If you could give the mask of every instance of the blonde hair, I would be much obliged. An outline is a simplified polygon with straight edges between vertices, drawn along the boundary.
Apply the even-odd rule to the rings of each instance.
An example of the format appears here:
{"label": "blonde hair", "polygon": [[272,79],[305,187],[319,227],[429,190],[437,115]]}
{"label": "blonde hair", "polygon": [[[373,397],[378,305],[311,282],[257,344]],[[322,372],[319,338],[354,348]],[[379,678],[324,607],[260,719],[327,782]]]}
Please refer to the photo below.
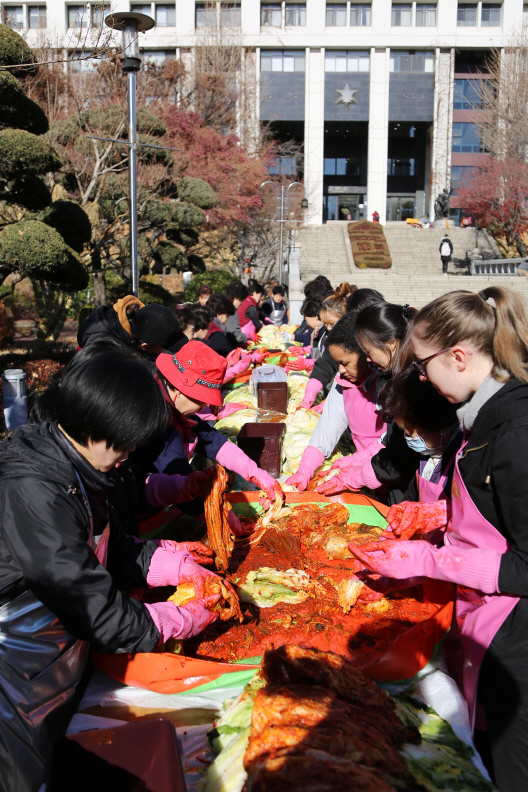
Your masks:
{"label": "blonde hair", "polygon": [[346,307],[347,297],[355,291],[357,291],[358,286],[352,285],[346,282],[342,282],[335,290],[333,294],[324,299],[320,311],[321,312],[325,311],[333,314],[341,318],[346,314]]}
{"label": "blonde hair", "polygon": [[[413,329],[425,343],[446,349],[464,341],[469,341],[481,352],[490,356],[494,364],[492,375],[497,381],[504,381],[508,378],[505,374],[528,383],[528,317],[523,300],[512,290],[493,286],[485,289],[477,294],[466,291],[451,292],[436,299],[419,311],[413,323]],[[495,306],[489,303],[488,299],[493,299]]]}

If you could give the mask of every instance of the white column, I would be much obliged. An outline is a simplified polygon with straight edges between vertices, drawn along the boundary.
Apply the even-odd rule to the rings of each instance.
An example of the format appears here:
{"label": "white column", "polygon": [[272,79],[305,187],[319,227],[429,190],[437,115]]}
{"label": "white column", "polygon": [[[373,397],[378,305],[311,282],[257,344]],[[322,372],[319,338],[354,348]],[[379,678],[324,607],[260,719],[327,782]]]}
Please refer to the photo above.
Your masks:
{"label": "white column", "polygon": [[451,156],[453,112],[454,74],[455,53],[454,49],[441,49],[437,48],[435,56],[435,85],[432,158],[431,167],[431,190],[429,204],[429,217],[433,221],[435,198],[446,188],[451,188]]}
{"label": "white column", "polygon": [[373,212],[377,211],[380,216],[380,222],[385,224],[386,218],[388,141],[389,91],[389,66],[390,50],[386,48],[372,48],[370,58],[370,85],[369,108],[368,147],[367,200],[367,219],[371,219]]}
{"label": "white column", "polygon": [[318,48],[312,49],[306,48],[305,115],[304,166],[304,175],[305,193],[309,206],[306,212],[306,223],[310,225],[320,225],[322,221],[323,195],[324,120],[324,49]]}

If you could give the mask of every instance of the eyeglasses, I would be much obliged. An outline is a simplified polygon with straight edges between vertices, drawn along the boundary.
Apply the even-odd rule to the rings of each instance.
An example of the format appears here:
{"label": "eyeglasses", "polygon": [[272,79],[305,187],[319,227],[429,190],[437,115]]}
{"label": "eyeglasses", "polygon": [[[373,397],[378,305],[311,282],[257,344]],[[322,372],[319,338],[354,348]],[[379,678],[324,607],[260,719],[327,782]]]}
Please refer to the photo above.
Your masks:
{"label": "eyeglasses", "polygon": [[[420,375],[426,377],[427,377],[427,373],[426,366],[429,361],[436,357],[454,349],[456,347],[449,347],[420,360],[413,361],[412,365],[417,368]],[[470,355],[473,354],[471,350],[463,350],[465,353]]]}

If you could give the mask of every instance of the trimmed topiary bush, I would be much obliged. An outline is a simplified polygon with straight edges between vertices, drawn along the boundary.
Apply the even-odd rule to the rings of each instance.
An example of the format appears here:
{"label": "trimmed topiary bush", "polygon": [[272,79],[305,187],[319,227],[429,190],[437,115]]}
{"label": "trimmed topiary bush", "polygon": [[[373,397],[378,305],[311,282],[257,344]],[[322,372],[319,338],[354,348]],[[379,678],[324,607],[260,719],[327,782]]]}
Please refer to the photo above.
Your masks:
{"label": "trimmed topiary bush", "polygon": [[184,230],[196,229],[196,227],[204,223],[205,217],[203,210],[195,205],[183,202],[171,204],[171,226],[173,229]]}
{"label": "trimmed topiary bush", "polygon": [[204,284],[208,284],[211,288],[213,293],[223,292],[230,283],[239,279],[231,273],[225,270],[211,270],[198,275],[194,275],[190,283],[185,292],[185,299],[192,302],[196,301],[199,287]]}
{"label": "trimmed topiary bush", "polygon": [[92,229],[90,221],[86,213],[79,204],[69,200],[57,200],[40,215],[39,220],[58,231],[68,246],[77,252],[81,253],[85,245],[91,240]]}
{"label": "trimmed topiary bush", "polygon": [[37,135],[45,134],[49,128],[47,117],[38,104],[28,98],[17,80],[8,72],[0,72],[0,106],[3,110],[0,114],[0,129],[14,128],[22,129]]}
{"label": "trimmed topiary bush", "polygon": [[33,52],[19,34],[6,25],[0,23],[0,66],[16,66],[20,64],[30,64],[21,67],[20,69],[10,69],[10,73],[17,77],[22,77],[31,74],[35,74],[38,70],[38,65],[37,60]]}
{"label": "trimmed topiary bush", "polygon": [[5,192],[0,191],[0,199],[5,200],[9,202],[18,204],[31,211],[40,211],[49,205],[51,201],[51,196],[48,186],[37,176],[25,176],[9,183],[8,188]]}
{"label": "trimmed topiary bush", "polygon": [[88,280],[88,274],[74,251],[66,245],[61,235],[54,229],[39,221],[23,221],[5,227],[0,233],[0,267],[3,263],[9,271],[18,271],[21,275],[57,283],[67,290],[78,290],[86,287]]}
{"label": "trimmed topiary bush", "polygon": [[166,134],[166,128],[163,122],[156,116],[148,110],[144,108],[139,108],[136,115],[137,132],[143,134],[150,135],[156,137],[161,137]]}
{"label": "trimmed topiary bush", "polygon": [[0,132],[0,177],[9,180],[29,174],[39,175],[60,169],[61,161],[51,146],[44,140],[28,132],[18,129],[8,129]]}
{"label": "trimmed topiary bush", "polygon": [[181,201],[186,201],[196,205],[203,209],[209,209],[214,208],[217,204],[217,196],[211,187],[204,181],[200,179],[191,177],[184,177],[177,183],[178,195]]}

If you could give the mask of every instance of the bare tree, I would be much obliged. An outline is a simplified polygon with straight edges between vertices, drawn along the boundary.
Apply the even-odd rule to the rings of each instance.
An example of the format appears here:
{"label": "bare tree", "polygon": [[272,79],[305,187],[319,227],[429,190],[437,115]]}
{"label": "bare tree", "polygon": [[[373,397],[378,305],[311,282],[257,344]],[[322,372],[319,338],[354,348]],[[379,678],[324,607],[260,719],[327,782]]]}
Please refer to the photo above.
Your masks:
{"label": "bare tree", "polygon": [[512,31],[503,49],[493,49],[485,64],[486,71],[482,73],[482,79],[477,82],[475,89],[476,96],[475,107],[481,111],[476,122],[480,128],[483,147],[496,159],[517,159],[525,162],[528,155],[528,23],[524,20],[521,25]]}

